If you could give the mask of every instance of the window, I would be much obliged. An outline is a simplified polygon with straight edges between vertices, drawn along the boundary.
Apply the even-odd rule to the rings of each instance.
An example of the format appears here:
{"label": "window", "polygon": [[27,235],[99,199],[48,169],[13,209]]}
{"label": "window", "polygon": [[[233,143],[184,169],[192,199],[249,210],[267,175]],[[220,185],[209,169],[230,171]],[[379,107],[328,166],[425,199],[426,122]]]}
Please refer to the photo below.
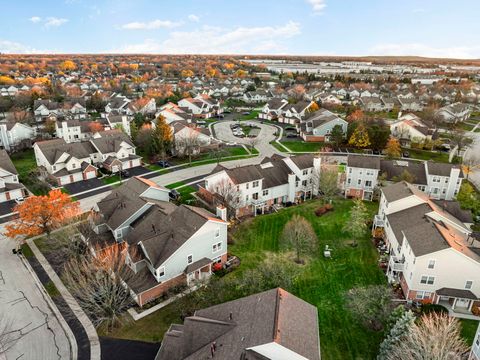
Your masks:
{"label": "window", "polygon": [[361,185],[361,179],[358,179],[357,184],[360,185]]}
{"label": "window", "polygon": [[254,193],[253,195],[252,193],[252,197],[254,200],[258,200],[258,193]]}
{"label": "window", "polygon": [[246,201],[250,200],[249,199],[249,195],[246,195]]}
{"label": "window", "polygon": [[348,185],[349,184],[351,184],[351,180],[349,177],[347,180]]}
{"label": "window", "polygon": [[365,186],[368,187],[372,187],[372,181],[368,180],[365,181]]}
{"label": "window", "polygon": [[253,184],[252,188],[253,187],[254,188],[259,186],[259,181],[254,181]]}
{"label": "window", "polygon": [[158,275],[159,277],[163,277],[165,274],[165,267],[160,267],[158,270]]}
{"label": "window", "polygon": [[193,261],[193,255],[188,255],[187,258],[187,264],[191,264]]}
{"label": "window", "polygon": [[349,168],[349,172],[351,175],[352,171],[352,168]]}
{"label": "window", "polygon": [[434,283],[434,281],[435,277],[431,276],[425,276],[424,274],[421,278],[420,283],[423,284],[433,285]]}
{"label": "window", "polygon": [[431,259],[430,261],[429,259],[428,268],[429,269],[434,269],[435,265],[435,260]]}
{"label": "window", "polygon": [[268,194],[268,190],[263,190],[263,196],[267,196]]}
{"label": "window", "polygon": [[249,183],[246,183],[246,189],[249,189]]}
{"label": "window", "polygon": [[56,171],[56,167],[57,166],[53,165],[53,171]]}
{"label": "window", "polygon": [[308,175],[308,169],[304,170],[303,171],[303,175]]}
{"label": "window", "polygon": [[447,176],[445,179],[445,183],[448,183],[449,179]]}
{"label": "window", "polygon": [[72,168],[76,168],[76,163],[72,163]]}
{"label": "window", "polygon": [[473,281],[469,280],[467,280],[465,284],[465,289],[471,289],[473,285]]}
{"label": "window", "polygon": [[305,180],[302,181],[302,186],[307,186],[307,181]]}
{"label": "window", "polygon": [[220,233],[220,229],[218,227],[215,231],[215,237],[219,237]]}

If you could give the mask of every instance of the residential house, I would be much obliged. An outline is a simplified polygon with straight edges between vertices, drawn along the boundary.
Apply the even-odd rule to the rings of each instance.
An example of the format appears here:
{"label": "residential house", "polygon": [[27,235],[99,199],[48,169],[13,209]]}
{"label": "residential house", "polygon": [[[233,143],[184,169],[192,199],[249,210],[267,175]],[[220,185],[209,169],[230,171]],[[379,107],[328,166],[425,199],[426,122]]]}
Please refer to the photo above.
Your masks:
{"label": "residential house", "polygon": [[264,103],[270,100],[273,96],[271,92],[267,90],[260,89],[258,90],[245,92],[243,95],[243,100],[247,103]]}
{"label": "residential house", "polygon": [[7,120],[3,121],[0,121],[0,147],[8,151],[11,151],[31,147],[32,143],[36,136],[36,129],[27,124],[20,122],[12,120]]}
{"label": "residential house", "polygon": [[437,163],[430,161],[425,162],[410,160],[391,160],[385,159],[375,156],[349,155],[347,159],[346,176],[346,180],[344,186],[345,196],[371,200],[374,194],[375,189],[383,185],[398,181],[405,178],[411,178],[413,185],[425,193],[433,199],[442,200],[452,200],[459,192],[463,178],[463,174],[460,166],[455,164]]}
{"label": "residential house", "polygon": [[27,196],[28,192],[24,186],[19,181],[18,177],[18,173],[6,150],[2,149],[0,152],[0,203],[4,203],[9,201],[13,201],[17,199],[21,199]]}
{"label": "residential house", "polygon": [[192,360],[196,359],[245,360],[249,359],[276,360],[284,359],[299,360],[321,360],[317,308],[282,289],[277,288],[204,309],[197,310],[193,316],[185,318],[182,325],[172,324],[164,336],[161,346],[155,360]]}
{"label": "residential house", "polygon": [[400,104],[400,110],[403,111],[422,111],[423,109],[423,105],[419,100],[415,98],[405,97],[398,97],[398,100]]}
{"label": "residential house", "polygon": [[175,121],[184,121],[191,122],[193,118],[192,112],[187,108],[183,108],[171,102],[168,102],[160,107],[155,115],[155,118],[158,118],[158,116],[163,116],[167,123],[171,123]]}
{"label": "residential house", "polygon": [[282,123],[287,123],[293,125],[300,123],[303,119],[313,104],[315,104],[312,100],[311,102],[305,101],[300,101],[294,104],[287,104],[282,110],[282,114],[278,117],[278,121]]}
{"label": "residential house", "polygon": [[320,109],[316,111],[307,114],[300,126],[300,134],[305,141],[330,141],[330,134],[335,126],[340,126],[344,135],[347,133],[348,122],[326,109]]}
{"label": "residential house", "polygon": [[185,98],[179,101],[178,104],[181,107],[188,108],[192,113],[195,117],[204,118],[210,118],[222,113],[224,111],[217,100],[211,98],[207,95],[198,95],[194,98]]}
{"label": "residential house", "polygon": [[450,123],[455,123],[462,122],[466,120],[470,117],[471,113],[471,109],[470,105],[461,103],[456,103],[449,105],[445,106],[437,110],[436,114],[445,122]]}
{"label": "residential house", "polygon": [[399,283],[407,300],[444,305],[453,313],[464,313],[471,314],[472,306],[480,306],[480,242],[470,237],[471,231],[469,226],[434,202],[425,194],[412,185],[404,181],[382,188],[379,211],[374,220],[374,229],[381,228],[389,253],[389,260],[387,270],[388,281]]}
{"label": "residential house", "polygon": [[156,112],[156,103],[154,98],[143,97],[145,98],[140,98],[136,100],[132,101],[127,105],[126,110],[127,115],[131,115],[132,116],[138,113],[147,116],[153,116]]}
{"label": "residential house", "polygon": [[176,154],[186,154],[195,155],[199,154],[202,150],[207,149],[214,143],[213,138],[208,128],[201,128],[184,120],[182,121],[175,121],[170,124],[174,138],[174,150]]}
{"label": "residential house", "polygon": [[103,244],[125,243],[128,250],[126,261],[132,272],[126,281],[136,301],[140,306],[159,297],[173,287],[183,285],[193,286],[199,281],[207,279],[212,273],[214,263],[224,264],[227,259],[227,223],[204,209],[185,205],[177,206],[169,201],[169,190],[141,177],[134,177],[114,190],[105,198],[96,204],[90,219],[94,233],[84,234],[84,238],[93,247]]}
{"label": "residential house", "polygon": [[66,143],[74,142],[85,141],[89,139],[92,135],[91,128],[91,122],[84,120],[68,120],[64,118],[60,118],[55,123],[55,127],[56,137],[64,139]]}
{"label": "residential house", "polygon": [[136,167],[141,165],[141,157],[136,154],[136,148],[130,138],[120,130],[108,130],[95,133],[90,141],[96,151],[96,158],[98,163],[104,168],[112,173]]}
{"label": "residential house", "polygon": [[97,167],[93,165],[96,161],[95,155],[96,151],[91,143],[88,141],[67,143],[63,138],[57,139],[36,142],[33,147],[37,164],[43,171],[44,175],[52,180],[59,186],[79,181],[86,180],[96,177]]}
{"label": "residential house", "polygon": [[108,101],[105,107],[105,111],[107,114],[111,112],[115,112],[118,114],[127,114],[128,104],[132,101],[126,97],[119,94],[114,93],[108,100]]}
{"label": "residential house", "polygon": [[430,129],[427,125],[425,125],[419,117],[413,114],[406,114],[398,119],[398,120],[390,124],[390,129],[392,136],[398,139],[403,146],[408,146],[412,143],[421,143],[427,140],[432,140],[436,134],[435,130]]}
{"label": "residential house", "polygon": [[262,109],[262,110],[258,115],[259,119],[272,120],[277,120],[282,113],[282,109],[287,105],[288,105],[288,101],[285,99],[277,98],[273,98],[266,103]]}
{"label": "residential house", "polygon": [[[233,208],[236,217],[265,212],[288,203],[295,203],[317,194],[316,178],[315,174],[320,170],[320,158],[316,158],[311,154],[306,154],[284,158],[276,154],[270,158],[265,158],[259,165],[248,165],[230,169],[219,165],[205,179],[204,187],[200,188],[198,194],[213,207],[219,204]],[[222,203],[227,196],[233,199],[227,204]]]}
{"label": "residential house", "polygon": [[364,111],[373,112],[379,112],[384,110],[384,105],[381,99],[377,97],[367,96],[369,97],[363,96],[360,99],[360,105]]}

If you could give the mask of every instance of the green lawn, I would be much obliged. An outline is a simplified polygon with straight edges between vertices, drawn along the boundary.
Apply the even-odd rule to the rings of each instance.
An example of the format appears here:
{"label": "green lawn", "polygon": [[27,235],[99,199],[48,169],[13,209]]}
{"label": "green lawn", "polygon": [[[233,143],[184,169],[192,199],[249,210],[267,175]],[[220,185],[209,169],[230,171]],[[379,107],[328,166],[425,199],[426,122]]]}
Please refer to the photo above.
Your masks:
{"label": "green lawn", "polygon": [[33,149],[29,149],[16,153],[10,155],[11,159],[17,170],[19,175],[19,180],[23,183],[28,182],[28,174],[37,167],[37,166]]}
{"label": "green lawn", "polygon": [[249,115],[242,115],[240,118],[240,120],[252,120],[258,118],[258,115],[260,111],[256,110],[252,111],[251,111]]}
{"label": "green lawn", "polygon": [[[274,214],[260,216],[239,226],[232,234],[235,244],[229,246],[229,252],[239,256],[242,262],[239,268],[233,273],[226,276],[237,276],[247,269],[259,266],[270,252],[279,252],[278,239],[285,223],[295,214],[300,214],[312,223],[320,241],[319,250],[303,268],[297,285],[293,293],[318,307],[322,357],[326,359],[371,359],[375,357],[383,334],[367,330],[353,320],[350,314],[344,307],[344,293],[355,286],[385,283],[385,279],[377,264],[377,253],[368,236],[358,240],[358,247],[352,248],[348,243],[351,239],[340,230],[348,218],[348,212],[352,205],[351,201],[339,200],[334,203],[335,210],[320,218],[315,216],[313,212],[320,205],[320,201],[311,201],[299,206],[291,207]],[[179,316],[174,313],[174,307],[170,305],[134,323],[128,322],[108,336],[149,341],[159,341],[171,322],[180,322]],[[322,251],[327,243],[332,249],[332,259],[324,259]],[[372,214],[377,210],[377,203],[367,203],[367,207]]]}
{"label": "green lawn", "polygon": [[461,335],[465,340],[470,347],[473,343],[474,338],[479,324],[479,321],[474,320],[460,319],[460,320],[462,327]]}
{"label": "green lawn", "polygon": [[475,126],[467,123],[461,123],[460,126],[460,128],[466,131],[471,131],[473,128]]}
{"label": "green lawn", "polygon": [[115,175],[111,176],[102,178],[103,183],[107,185],[115,183],[119,181],[120,181],[120,179],[119,175]]}
{"label": "green lawn", "polygon": [[[382,335],[365,329],[354,321],[344,306],[344,293],[353,287],[371,284],[380,284],[386,281],[377,264],[377,253],[368,236],[359,240],[358,248],[353,248],[347,244],[349,237],[340,230],[348,218],[348,212],[352,204],[351,201],[340,200],[335,202],[335,210],[319,218],[314,215],[314,210],[319,206],[319,202],[315,201],[283,210],[278,213],[256,217],[252,223],[243,225],[233,234],[236,244],[229,246],[229,252],[238,255],[242,261],[241,269],[257,266],[269,252],[279,252],[278,239],[285,223],[295,214],[303,216],[312,223],[320,241],[319,251],[305,268],[294,294],[317,306],[319,314],[319,324],[322,354],[323,359],[370,359],[375,357]],[[325,244],[332,248],[332,259],[325,259],[322,254]],[[366,203],[372,215],[377,209],[376,203]]]}
{"label": "green lawn", "polygon": [[292,141],[282,141],[280,142],[293,152],[316,152],[321,150],[321,149],[325,144],[322,142],[312,142]]}
{"label": "green lawn", "polygon": [[275,141],[272,141],[270,144],[278,150],[282,152],[287,152],[286,149],[279,144]]}
{"label": "green lawn", "polygon": [[411,149],[403,149],[409,152],[410,156],[410,158],[414,159],[425,160],[432,160],[438,162],[448,163],[449,154],[446,152],[433,152],[425,150],[413,149],[409,148]]}

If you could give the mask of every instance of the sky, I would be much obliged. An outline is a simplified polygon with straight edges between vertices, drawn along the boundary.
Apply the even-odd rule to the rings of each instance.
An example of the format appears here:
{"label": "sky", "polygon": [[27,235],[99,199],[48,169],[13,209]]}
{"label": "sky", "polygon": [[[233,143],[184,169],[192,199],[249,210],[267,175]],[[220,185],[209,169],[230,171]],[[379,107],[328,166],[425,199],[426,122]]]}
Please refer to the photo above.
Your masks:
{"label": "sky", "polygon": [[0,0],[3,15],[0,24],[0,53],[106,53],[217,54],[334,55],[360,56],[371,55],[411,55],[456,58],[480,58],[480,39],[478,19],[480,0],[155,0]]}

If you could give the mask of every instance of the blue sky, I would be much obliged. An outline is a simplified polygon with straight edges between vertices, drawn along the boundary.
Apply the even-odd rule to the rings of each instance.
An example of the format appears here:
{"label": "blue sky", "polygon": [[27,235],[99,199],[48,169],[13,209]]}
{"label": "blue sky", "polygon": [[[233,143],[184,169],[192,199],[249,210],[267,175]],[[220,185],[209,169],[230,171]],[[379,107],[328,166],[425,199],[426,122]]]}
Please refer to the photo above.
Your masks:
{"label": "blue sky", "polygon": [[0,53],[102,53],[106,52],[125,53],[278,54],[339,55],[413,55],[443,57],[480,58],[480,37],[478,29],[479,0],[180,0],[97,0],[43,0],[15,1],[1,0],[3,16],[0,25]]}

